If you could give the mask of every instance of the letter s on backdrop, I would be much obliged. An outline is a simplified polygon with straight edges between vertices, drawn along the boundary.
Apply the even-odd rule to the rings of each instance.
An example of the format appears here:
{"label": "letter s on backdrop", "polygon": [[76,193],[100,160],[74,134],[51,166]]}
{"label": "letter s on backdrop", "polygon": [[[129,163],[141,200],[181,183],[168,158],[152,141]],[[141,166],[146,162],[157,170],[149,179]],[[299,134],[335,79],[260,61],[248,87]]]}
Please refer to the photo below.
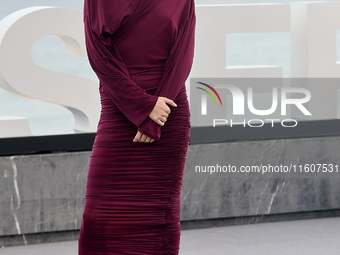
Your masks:
{"label": "letter s on backdrop", "polygon": [[13,13],[1,20],[0,25],[0,87],[14,94],[63,106],[70,110],[73,114],[75,119],[74,131],[95,132],[97,127],[100,114],[100,99],[98,87],[98,83],[92,80],[67,74],[45,69],[35,64],[31,57],[31,50],[33,45],[39,38],[49,35],[56,35],[64,41],[68,49],[69,54],[75,56],[86,56],[83,25],[83,16],[82,11],[68,8],[52,7],[46,7],[40,6],[23,9]]}

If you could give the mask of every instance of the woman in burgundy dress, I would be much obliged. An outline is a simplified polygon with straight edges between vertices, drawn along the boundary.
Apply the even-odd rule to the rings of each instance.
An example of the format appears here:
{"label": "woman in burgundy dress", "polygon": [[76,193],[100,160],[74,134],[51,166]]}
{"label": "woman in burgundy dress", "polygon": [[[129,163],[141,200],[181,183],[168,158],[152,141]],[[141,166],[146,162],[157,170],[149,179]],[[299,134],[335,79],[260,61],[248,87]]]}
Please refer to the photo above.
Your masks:
{"label": "woman in burgundy dress", "polygon": [[194,0],[84,0],[84,19],[86,44],[89,61],[100,81],[99,86],[102,108],[90,161],[86,188],[85,203],[78,244],[78,255],[115,255],[128,254],[145,255],[178,254],[180,241],[180,195],[185,164],[190,137],[190,113],[185,84],[191,69],[194,53],[195,25],[196,21]]}

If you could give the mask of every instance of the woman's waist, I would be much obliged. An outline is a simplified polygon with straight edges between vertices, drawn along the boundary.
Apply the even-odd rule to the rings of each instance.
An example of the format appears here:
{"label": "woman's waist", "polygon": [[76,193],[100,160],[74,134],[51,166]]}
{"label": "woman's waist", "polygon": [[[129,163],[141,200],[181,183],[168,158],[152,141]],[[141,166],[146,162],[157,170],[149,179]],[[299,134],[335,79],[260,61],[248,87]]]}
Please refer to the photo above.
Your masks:
{"label": "woman's waist", "polygon": [[[101,120],[104,121],[117,121],[122,120],[127,121],[127,118],[123,113],[120,108],[119,108],[105,91],[102,87],[100,91],[101,97]],[[190,110],[189,109],[189,103],[187,97],[187,95],[185,85],[179,92],[176,97],[173,101],[177,104],[177,107],[171,106],[173,105],[168,104],[173,114],[171,115],[179,115],[177,116],[185,115],[185,116],[189,115]],[[152,88],[154,89],[150,89],[146,90],[146,93],[153,95],[157,92],[157,88]]]}
{"label": "woman's waist", "polygon": [[129,70],[130,78],[143,89],[148,90],[152,89],[157,88],[161,80],[163,75],[163,71],[162,70],[154,69],[145,69],[147,70],[141,69],[143,70]]}
{"label": "woman's waist", "polygon": [[161,77],[157,78],[158,77],[150,77],[134,76],[130,76],[131,79],[141,88],[147,90],[154,89],[158,87]]}
{"label": "woman's waist", "polygon": [[[99,91],[100,89],[100,95],[101,103],[102,107],[106,108],[110,108],[112,107],[117,108],[117,106],[109,95],[105,90],[104,86],[100,86]],[[168,99],[171,99],[177,103],[184,101],[188,101],[188,99],[186,87],[184,83],[182,87],[174,99],[170,98]],[[155,88],[151,88],[145,89],[145,92],[151,95],[155,95],[158,88],[159,87],[153,87]],[[161,96],[168,97],[161,94],[160,96]]]}
{"label": "woman's waist", "polygon": [[[176,96],[173,100],[175,101],[176,99],[176,101],[187,100],[187,92],[185,84],[184,83],[182,87]],[[147,94],[155,95],[156,92],[158,88],[156,87],[157,88],[147,89],[145,90]],[[159,95],[162,96],[162,95],[163,94]]]}

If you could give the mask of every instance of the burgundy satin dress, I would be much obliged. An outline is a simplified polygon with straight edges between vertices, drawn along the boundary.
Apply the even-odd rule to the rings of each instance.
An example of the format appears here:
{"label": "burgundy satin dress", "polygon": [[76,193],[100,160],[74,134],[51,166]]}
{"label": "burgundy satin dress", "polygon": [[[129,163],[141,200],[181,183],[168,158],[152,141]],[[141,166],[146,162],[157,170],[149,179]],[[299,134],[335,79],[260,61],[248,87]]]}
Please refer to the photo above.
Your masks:
{"label": "burgundy satin dress", "polygon": [[[100,81],[100,94],[102,107],[101,114],[91,156],[86,187],[85,202],[78,244],[78,255],[145,255],[178,254],[180,241],[180,196],[184,169],[190,137],[190,114],[185,82],[191,69],[194,51],[195,7],[194,0],[85,0],[84,9],[84,20],[87,52],[89,60]],[[168,97],[176,103],[177,107],[169,105],[171,112],[164,126],[160,126],[148,117],[159,96]],[[154,139],[153,143],[141,143],[132,141],[138,130]]]}

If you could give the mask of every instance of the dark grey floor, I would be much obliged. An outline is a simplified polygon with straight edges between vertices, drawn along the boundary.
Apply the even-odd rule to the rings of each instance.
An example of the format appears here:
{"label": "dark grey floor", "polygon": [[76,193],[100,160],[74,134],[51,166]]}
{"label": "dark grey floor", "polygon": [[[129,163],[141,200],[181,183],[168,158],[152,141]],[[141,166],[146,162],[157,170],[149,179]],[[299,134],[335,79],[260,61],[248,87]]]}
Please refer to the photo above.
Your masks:
{"label": "dark grey floor", "polygon": [[[329,218],[301,220],[243,225],[182,231],[180,255],[226,255],[230,254],[235,255],[288,255],[294,254],[303,255],[318,255],[322,254],[333,255],[340,255],[340,217]],[[71,241],[69,242],[53,243],[23,246],[0,248],[0,255],[6,255],[76,255],[77,253],[77,241]]]}

